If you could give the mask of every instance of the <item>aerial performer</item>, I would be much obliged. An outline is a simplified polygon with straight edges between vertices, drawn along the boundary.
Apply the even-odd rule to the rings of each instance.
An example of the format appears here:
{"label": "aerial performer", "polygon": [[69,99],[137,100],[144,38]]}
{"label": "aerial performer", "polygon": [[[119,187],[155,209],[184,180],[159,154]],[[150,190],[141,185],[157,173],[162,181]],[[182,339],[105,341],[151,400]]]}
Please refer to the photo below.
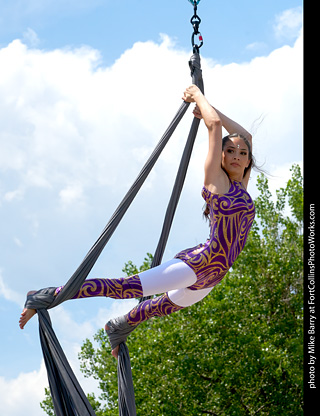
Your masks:
{"label": "aerial performer", "polygon": [[[254,204],[247,190],[251,170],[254,165],[254,159],[252,153],[252,135],[237,123],[226,116],[210,104],[197,85],[190,85],[183,94],[183,101],[190,103],[195,103],[194,116],[203,120],[207,128],[209,145],[204,167],[204,183],[202,194],[206,204],[205,214],[209,220],[210,234],[207,241],[194,247],[181,250],[172,260],[130,277],[109,279],[105,278],[85,280],[80,289],[73,299],[78,299],[97,296],[104,296],[116,299],[140,298],[151,297],[141,302],[125,315],[107,322],[105,328],[109,337],[113,356],[117,358],[119,345],[136,326],[151,317],[168,315],[201,301],[225,276],[243,249],[255,215]],[[36,313],[35,309],[24,308],[19,321],[22,330],[26,324]],[[59,296],[62,287],[53,288],[55,296]],[[222,137],[222,128],[228,132],[228,136]],[[32,291],[27,294],[31,295],[38,292]]]}

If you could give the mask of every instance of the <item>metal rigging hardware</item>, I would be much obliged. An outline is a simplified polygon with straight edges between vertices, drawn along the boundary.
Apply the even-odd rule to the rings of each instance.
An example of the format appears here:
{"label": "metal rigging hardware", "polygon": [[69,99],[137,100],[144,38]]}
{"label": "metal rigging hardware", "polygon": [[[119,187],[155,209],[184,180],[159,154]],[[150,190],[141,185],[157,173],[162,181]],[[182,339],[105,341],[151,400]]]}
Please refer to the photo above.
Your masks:
{"label": "metal rigging hardware", "polygon": [[[194,31],[192,35],[191,41],[194,53],[199,53],[200,48],[203,44],[203,38],[200,31],[199,30],[199,26],[201,22],[200,18],[197,14],[197,6],[200,1],[200,0],[195,1],[191,0],[188,1],[192,4],[193,4],[194,8],[194,14],[192,17],[190,21],[193,27]],[[196,35],[199,43],[196,43],[195,39]]]}

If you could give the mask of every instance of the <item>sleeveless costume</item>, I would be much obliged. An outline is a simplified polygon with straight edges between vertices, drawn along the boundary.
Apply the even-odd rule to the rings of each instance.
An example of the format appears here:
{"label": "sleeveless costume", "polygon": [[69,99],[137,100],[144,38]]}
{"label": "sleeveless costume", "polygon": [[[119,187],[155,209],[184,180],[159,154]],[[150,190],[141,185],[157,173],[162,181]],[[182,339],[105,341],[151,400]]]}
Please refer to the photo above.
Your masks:
{"label": "sleeveless costume", "polygon": [[[193,281],[191,285],[184,284],[174,263],[169,276],[171,289],[175,284],[175,278],[180,281],[176,291],[166,288],[162,289],[163,295],[141,302],[126,315],[120,318],[120,322],[109,321],[107,325],[112,328],[108,332],[110,338],[110,332],[124,330],[126,335],[140,323],[154,316],[164,316],[181,309],[186,305],[181,306],[173,301],[176,292],[184,291],[180,297],[188,297],[188,306],[199,301],[209,293],[212,288],[222,280],[244,247],[255,216],[255,208],[252,199],[240,182],[230,180],[230,188],[226,194],[213,194],[204,186],[202,190],[202,195],[210,211],[210,235],[206,243],[179,252],[175,257],[181,268],[181,261],[188,266],[184,271],[185,281]],[[146,288],[144,276],[151,275],[151,281],[169,282],[167,270],[172,266],[172,261],[136,275],[117,279],[94,279],[86,280],[74,298],[82,298],[94,296],[104,296],[116,299],[140,298],[146,295],[144,288]],[[159,284],[152,294],[159,293]],[[61,286],[56,292],[60,292]],[[148,288],[149,292],[153,290]]]}
{"label": "sleeveless costume", "polygon": [[197,276],[197,282],[188,289],[195,290],[212,287],[218,284],[226,274],[244,247],[247,237],[255,216],[255,210],[253,202],[250,196],[240,182],[230,180],[230,190],[225,194],[213,194],[204,186],[202,190],[202,195],[210,210],[210,236],[206,243],[182,251],[174,257],[183,261],[191,267]]}

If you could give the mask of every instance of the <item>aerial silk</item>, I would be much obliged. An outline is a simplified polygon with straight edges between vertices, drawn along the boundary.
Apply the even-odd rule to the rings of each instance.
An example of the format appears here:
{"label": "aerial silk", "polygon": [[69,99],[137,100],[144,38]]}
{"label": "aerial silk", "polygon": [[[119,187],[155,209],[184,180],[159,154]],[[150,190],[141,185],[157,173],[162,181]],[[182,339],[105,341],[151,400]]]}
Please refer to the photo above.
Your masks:
{"label": "aerial silk", "polygon": [[[56,288],[52,287],[40,290],[34,294],[27,297],[25,308],[36,309],[38,313],[40,341],[48,376],[48,380],[56,416],[86,416],[95,414],[87,398],[73,372],[53,330],[48,310],[75,296],[90,272],[96,261],[129,207],[185,113],[190,103],[183,102],[174,118],[136,179],[97,240],[87,254],[78,268],[64,286],[58,296],[53,296]],[[176,208],[182,189],[200,120],[194,117],[182,157],[165,217],[162,230],[151,267],[155,267],[161,263]],[[125,342],[120,342],[118,361],[118,376],[119,416],[136,416],[136,410],[129,352]],[[197,85],[203,92],[203,81],[199,53],[194,51],[189,62],[193,84]]]}

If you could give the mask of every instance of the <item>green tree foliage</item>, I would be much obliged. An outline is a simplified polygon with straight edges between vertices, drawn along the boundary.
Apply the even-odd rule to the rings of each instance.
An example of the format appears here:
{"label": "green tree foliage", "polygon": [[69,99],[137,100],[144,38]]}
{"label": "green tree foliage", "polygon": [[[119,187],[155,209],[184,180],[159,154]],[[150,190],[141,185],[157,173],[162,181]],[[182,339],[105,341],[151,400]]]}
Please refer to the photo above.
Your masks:
{"label": "green tree foliage", "polygon": [[[299,166],[293,166],[291,178],[285,187],[277,191],[276,202],[272,201],[267,178],[263,176],[258,177],[259,196],[255,202],[257,215],[245,248],[224,280],[201,302],[164,318],[154,318],[138,326],[128,339],[133,375],[138,415],[174,416],[179,415],[254,416],[298,416],[303,414],[303,237],[302,233],[303,209],[303,192],[301,172]],[[99,380],[102,393],[98,401],[91,395],[98,416],[118,416],[116,362],[110,353],[110,348],[105,333],[101,329],[94,337],[94,341],[85,340],[80,354],[81,368],[85,375]],[[138,271],[130,261],[124,268],[129,275]],[[152,256],[148,255],[144,264],[145,267]],[[290,215],[285,214],[290,208]]]}

